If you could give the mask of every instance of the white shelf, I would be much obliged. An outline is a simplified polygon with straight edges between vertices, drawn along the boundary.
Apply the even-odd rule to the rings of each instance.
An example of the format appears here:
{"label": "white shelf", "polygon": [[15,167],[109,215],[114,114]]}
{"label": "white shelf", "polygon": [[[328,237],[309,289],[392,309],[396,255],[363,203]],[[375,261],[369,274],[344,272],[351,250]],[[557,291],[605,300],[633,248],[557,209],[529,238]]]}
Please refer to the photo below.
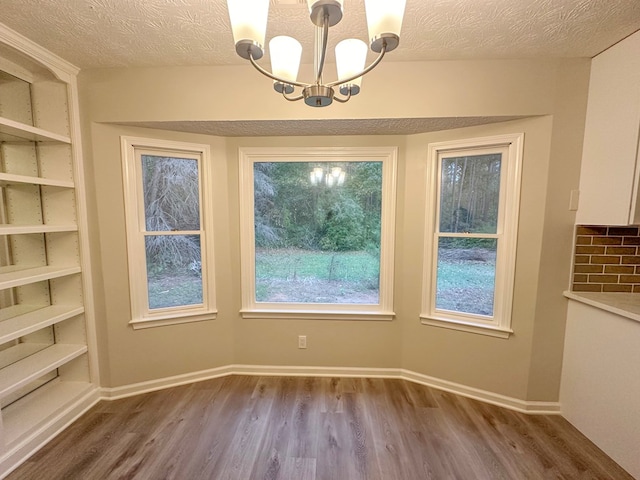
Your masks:
{"label": "white shelf", "polygon": [[83,345],[55,344],[46,348],[0,370],[0,398],[4,397],[16,391],[45,374],[65,364],[86,352],[87,352],[87,346]]}
{"label": "white shelf", "polygon": [[47,233],[70,232],[78,231],[77,225],[70,224],[68,225],[49,225],[45,224],[33,225],[13,225],[5,224],[0,226],[0,235],[32,234]]}
{"label": "white shelf", "polygon": [[41,266],[43,267],[37,267],[19,270],[5,271],[5,273],[0,273],[0,290],[38,282],[70,275],[81,272],[80,266],[65,267]]}
{"label": "white shelf", "polygon": [[22,305],[17,305],[0,310],[0,344],[13,340],[41,329],[68,319],[80,314],[84,312],[84,306],[78,306],[57,305],[45,306]]}
{"label": "white shelf", "polygon": [[68,382],[55,379],[2,410],[4,444],[8,446],[64,415],[68,409],[88,395],[96,388],[88,382]]}
{"label": "white shelf", "polygon": [[0,141],[16,141],[16,136],[18,140],[27,141],[52,142],[68,144],[72,144],[70,137],[51,132],[3,117],[0,117]]}
{"label": "white shelf", "polygon": [[40,351],[52,345],[52,343],[42,343],[29,342],[25,343],[19,343],[9,348],[0,351],[0,365],[8,366],[16,363],[23,359]]}
{"label": "white shelf", "polygon": [[74,188],[74,183],[69,181],[42,178],[4,173],[0,172],[0,185],[25,184],[51,186],[65,188]]}

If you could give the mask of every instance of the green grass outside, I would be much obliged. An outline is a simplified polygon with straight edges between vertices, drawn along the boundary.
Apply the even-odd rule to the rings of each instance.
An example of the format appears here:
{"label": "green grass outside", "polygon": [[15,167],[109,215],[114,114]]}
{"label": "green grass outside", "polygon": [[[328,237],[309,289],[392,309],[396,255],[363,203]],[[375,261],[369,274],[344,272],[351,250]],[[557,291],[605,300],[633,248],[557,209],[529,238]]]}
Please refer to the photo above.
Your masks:
{"label": "green grass outside", "polygon": [[296,249],[257,249],[256,254],[256,301],[263,302],[305,303],[351,303],[362,304],[378,302],[379,286],[379,258],[366,252],[327,252]]}
{"label": "green grass outside", "polygon": [[148,280],[148,296],[150,309],[155,309],[186,305],[197,305],[203,302],[202,284],[201,277],[187,273],[182,275],[149,275]]}
{"label": "green grass outside", "polygon": [[[294,249],[261,250],[256,250],[256,298],[258,302],[365,304],[378,303],[379,290],[379,263],[378,258],[366,252],[317,252]],[[490,258],[485,261],[463,260],[443,257],[438,268],[437,297],[437,308],[483,315],[491,315],[493,311],[493,297],[495,277],[495,264]],[[202,287],[200,278],[192,274],[178,275],[149,275],[149,296],[150,308],[163,308],[182,305],[192,305],[202,303]]]}
{"label": "green grass outside", "polygon": [[266,250],[258,249],[256,253],[256,279],[276,279],[309,278],[321,280],[338,280],[354,282],[364,282],[373,277],[377,278],[379,273],[379,259],[365,252],[334,252],[310,251],[295,249],[282,249]]}
{"label": "green grass outside", "polygon": [[437,275],[437,297],[436,308],[481,315],[493,315],[493,300],[495,281],[495,264],[490,262],[440,260]]}

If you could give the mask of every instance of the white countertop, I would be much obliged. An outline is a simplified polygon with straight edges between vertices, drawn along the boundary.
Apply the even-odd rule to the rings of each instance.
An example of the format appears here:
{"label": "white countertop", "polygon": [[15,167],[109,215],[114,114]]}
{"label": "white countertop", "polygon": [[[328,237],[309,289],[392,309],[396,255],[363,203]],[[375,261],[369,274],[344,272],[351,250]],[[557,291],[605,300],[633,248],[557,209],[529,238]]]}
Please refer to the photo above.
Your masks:
{"label": "white countertop", "polygon": [[613,313],[620,315],[635,321],[640,322],[640,293],[602,293],[565,291],[564,296],[570,299]]}

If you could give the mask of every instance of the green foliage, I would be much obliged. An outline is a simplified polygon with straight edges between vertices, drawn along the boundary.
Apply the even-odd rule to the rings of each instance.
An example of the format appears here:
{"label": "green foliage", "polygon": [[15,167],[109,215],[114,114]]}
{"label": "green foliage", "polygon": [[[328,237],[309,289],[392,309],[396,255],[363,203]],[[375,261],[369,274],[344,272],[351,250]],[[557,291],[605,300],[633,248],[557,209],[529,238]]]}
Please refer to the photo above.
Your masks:
{"label": "green foliage", "polygon": [[[332,251],[358,251],[370,246],[372,251],[379,247],[382,188],[382,162],[345,162],[335,163],[321,162],[317,163],[301,162],[254,163],[254,213],[256,247],[287,248]],[[320,167],[326,172],[338,165],[347,175],[343,185],[328,186],[323,182],[312,184],[309,175],[313,168]]]}
{"label": "green foliage", "polygon": [[333,207],[328,211],[324,222],[321,227],[320,247],[322,250],[335,251],[356,251],[364,248],[366,239],[365,232],[365,213],[358,203],[352,198],[346,198],[334,203]]}

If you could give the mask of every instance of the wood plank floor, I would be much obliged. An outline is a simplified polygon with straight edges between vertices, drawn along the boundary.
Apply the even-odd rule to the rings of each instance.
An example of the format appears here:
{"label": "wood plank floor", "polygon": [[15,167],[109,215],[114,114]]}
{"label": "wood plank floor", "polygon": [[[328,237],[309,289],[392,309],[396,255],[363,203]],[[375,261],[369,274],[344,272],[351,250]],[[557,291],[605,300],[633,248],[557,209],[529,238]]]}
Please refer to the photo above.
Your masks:
{"label": "wood plank floor", "polygon": [[9,480],[102,479],[145,479],[313,480],[514,479],[606,479],[623,480],[631,477],[560,416],[529,416],[402,380],[374,379],[230,376],[114,401],[102,401],[10,475]]}

